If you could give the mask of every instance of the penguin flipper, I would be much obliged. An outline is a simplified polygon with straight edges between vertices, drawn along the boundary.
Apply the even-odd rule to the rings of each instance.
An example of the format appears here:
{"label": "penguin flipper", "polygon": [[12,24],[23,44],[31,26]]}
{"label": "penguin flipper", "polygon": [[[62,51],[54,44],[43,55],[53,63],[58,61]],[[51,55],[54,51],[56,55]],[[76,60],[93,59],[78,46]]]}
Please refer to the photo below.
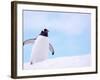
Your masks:
{"label": "penguin flipper", "polygon": [[35,42],[36,38],[32,39],[29,39],[23,42],[23,46],[27,44],[33,44]]}
{"label": "penguin flipper", "polygon": [[52,53],[52,55],[54,55],[54,51],[53,47],[49,42],[49,49]]}

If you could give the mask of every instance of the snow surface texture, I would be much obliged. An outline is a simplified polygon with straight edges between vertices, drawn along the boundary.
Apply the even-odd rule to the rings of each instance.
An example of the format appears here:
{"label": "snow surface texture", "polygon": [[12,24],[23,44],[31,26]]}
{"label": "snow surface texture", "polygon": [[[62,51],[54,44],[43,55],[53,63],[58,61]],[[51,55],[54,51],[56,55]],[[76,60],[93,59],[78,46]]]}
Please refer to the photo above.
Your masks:
{"label": "snow surface texture", "polygon": [[68,57],[59,57],[51,59],[47,59],[47,60],[32,64],[32,65],[29,63],[25,63],[24,65],[24,69],[28,70],[35,69],[51,69],[64,68],[69,68],[82,67],[86,67],[91,65],[91,55],[87,54],[89,55],[74,56]]}

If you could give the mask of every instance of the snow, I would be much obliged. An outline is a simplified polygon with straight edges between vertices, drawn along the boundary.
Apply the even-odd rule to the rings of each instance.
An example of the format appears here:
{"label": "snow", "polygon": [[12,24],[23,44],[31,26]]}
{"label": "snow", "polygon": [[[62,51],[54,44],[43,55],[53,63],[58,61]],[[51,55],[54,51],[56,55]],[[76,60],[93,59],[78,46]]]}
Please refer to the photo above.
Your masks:
{"label": "snow", "polygon": [[78,67],[76,68],[81,67],[86,67],[91,65],[91,56],[89,53],[88,55],[74,56],[67,57],[69,56],[65,57],[59,57],[51,59],[49,59],[36,63],[32,64],[32,65],[29,63],[25,63],[24,65],[24,69],[28,70],[35,69],[51,69],[64,68],[73,68]]}

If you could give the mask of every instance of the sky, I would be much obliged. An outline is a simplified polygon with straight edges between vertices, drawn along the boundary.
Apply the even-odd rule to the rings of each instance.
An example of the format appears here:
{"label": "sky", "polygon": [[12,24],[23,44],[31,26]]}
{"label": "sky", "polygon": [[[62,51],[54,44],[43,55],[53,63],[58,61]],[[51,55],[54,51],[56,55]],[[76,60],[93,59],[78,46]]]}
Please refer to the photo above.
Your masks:
{"label": "sky", "polygon": [[[55,51],[55,54],[52,56],[51,52],[47,53],[49,54],[48,58],[53,58],[67,56],[73,56],[89,54],[91,53],[91,14],[87,13],[83,13],[67,12],[60,12],[44,11],[39,11],[23,10],[23,41],[37,37],[44,28],[47,28],[49,31],[49,37],[48,35],[49,40],[53,47]],[[25,45],[23,48],[23,58],[24,62],[28,62],[31,54],[32,45],[28,44],[30,45]]]}

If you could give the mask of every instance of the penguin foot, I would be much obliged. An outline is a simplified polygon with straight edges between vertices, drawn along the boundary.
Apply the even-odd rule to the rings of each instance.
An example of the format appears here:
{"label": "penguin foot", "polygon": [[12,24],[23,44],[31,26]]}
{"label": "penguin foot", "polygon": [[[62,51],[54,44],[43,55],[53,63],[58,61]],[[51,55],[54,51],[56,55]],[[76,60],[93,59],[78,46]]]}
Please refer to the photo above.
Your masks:
{"label": "penguin foot", "polygon": [[30,62],[31,65],[34,63]]}

